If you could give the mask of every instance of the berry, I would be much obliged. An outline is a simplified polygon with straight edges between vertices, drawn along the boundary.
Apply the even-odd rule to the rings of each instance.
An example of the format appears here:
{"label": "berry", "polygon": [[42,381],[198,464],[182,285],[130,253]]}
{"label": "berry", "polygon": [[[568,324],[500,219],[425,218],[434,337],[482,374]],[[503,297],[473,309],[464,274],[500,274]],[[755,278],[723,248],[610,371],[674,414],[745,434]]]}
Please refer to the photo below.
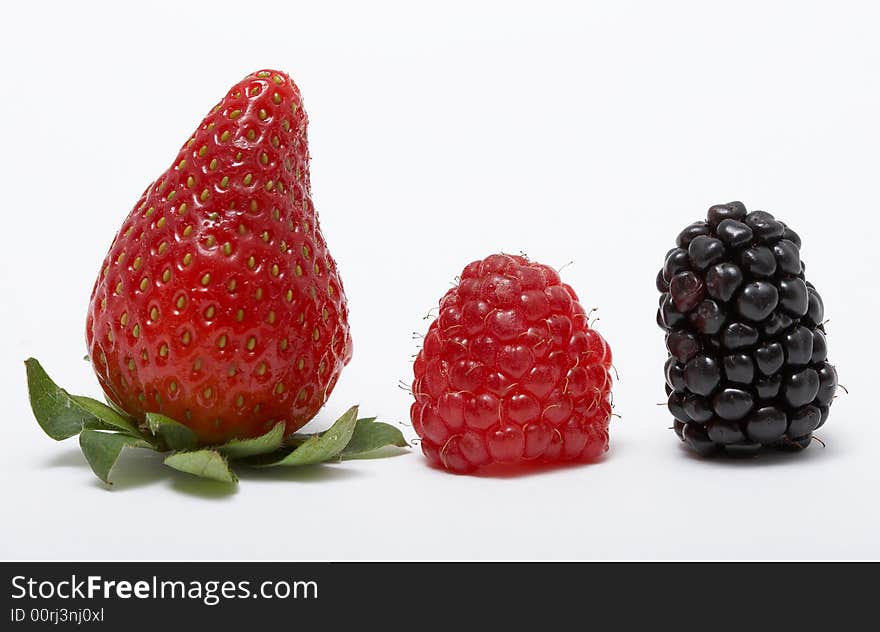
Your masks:
{"label": "berry", "polygon": [[687,249],[692,241],[697,237],[709,234],[709,227],[707,223],[703,221],[698,221],[683,229],[676,239],[676,245],[680,248]]}
{"label": "berry", "polygon": [[788,420],[785,412],[778,407],[772,406],[766,406],[755,410],[745,425],[745,430],[746,434],[751,441],[758,443],[769,443],[775,440],[784,434],[788,426]]}
{"label": "berry", "polygon": [[706,275],[706,284],[707,292],[714,298],[725,302],[730,300],[743,281],[743,276],[741,270],[735,265],[731,263],[721,263],[711,267]]}
{"label": "berry", "polygon": [[722,449],[729,454],[752,455],[765,446],[797,451],[809,445],[814,430],[824,424],[837,388],[837,372],[827,360],[827,341],[823,324],[825,307],[816,289],[805,279],[800,236],[766,211],[748,212],[741,202],[711,206],[706,219],[689,225],[676,238],[676,248],[669,251],[655,282],[661,294],[657,322],[666,332],[666,344],[669,354],[664,370],[669,407],[677,436],[698,454],[709,455]]}
{"label": "berry", "polygon": [[724,254],[724,245],[719,239],[706,236],[707,235],[701,235],[694,238],[689,244],[688,249],[689,259],[694,269],[702,271],[722,258]]}
{"label": "berry", "polygon": [[721,337],[721,345],[725,348],[732,351],[749,347],[753,345],[758,341],[759,335],[755,328],[744,323],[734,322],[727,326],[723,331]]}
{"label": "berry", "polygon": [[801,279],[795,278],[784,278],[779,280],[778,289],[779,303],[788,315],[794,317],[802,317],[808,312],[809,306],[809,299],[807,287]]}
{"label": "berry", "polygon": [[346,300],[338,272],[322,235],[310,191],[306,116],[298,88],[286,74],[266,69],[245,77],[212,109],[175,157],[171,167],[146,189],[116,235],[93,289],[86,325],[87,348],[99,381],[110,400],[141,420],[147,412],[161,413],[189,426],[204,444],[259,435],[281,420],[290,434],[310,420],[327,399],[351,353]]}
{"label": "berry", "polygon": [[744,418],[753,408],[753,400],[752,396],[748,391],[736,388],[724,388],[713,395],[712,406],[715,413],[721,418],[727,420],[738,420]]}
{"label": "berry", "polygon": [[763,246],[757,246],[747,249],[742,252],[740,256],[740,267],[744,275],[756,278],[768,278],[772,277],[776,270],[776,261],[771,250]]}
{"label": "berry", "polygon": [[779,295],[777,289],[771,282],[762,280],[746,284],[742,289],[736,302],[736,312],[747,320],[753,322],[758,322],[763,320],[772,313],[779,303]]}
{"label": "berry", "polygon": [[728,247],[739,247],[751,242],[753,238],[753,232],[749,226],[743,223],[733,219],[725,219],[719,223],[716,230],[718,236]]}
{"label": "berry", "polygon": [[755,373],[753,360],[748,354],[740,353],[725,356],[723,362],[725,375],[726,379],[730,382],[747,385],[752,383]]}
{"label": "berry", "polygon": [[693,423],[685,423],[681,432],[681,439],[692,449],[698,453],[704,455],[709,455],[716,451],[718,446],[708,435],[706,430],[703,426]]}
{"label": "berry", "polygon": [[712,229],[716,229],[725,220],[733,220],[741,222],[745,219],[747,212],[745,206],[739,202],[732,202],[728,204],[713,205],[708,212],[708,222]]}
{"label": "berry", "polygon": [[683,421],[694,421],[698,423],[704,423],[713,418],[714,412],[707,400],[701,397],[689,394],[684,397],[683,403],[683,407],[687,416]]}
{"label": "berry", "polygon": [[695,357],[686,364],[684,368],[684,376],[686,388],[692,392],[701,395],[708,395],[712,393],[719,384],[721,380],[721,369],[719,363],[713,356],[704,354]]}
{"label": "berry", "polygon": [[687,362],[699,352],[701,347],[697,336],[688,333],[680,332],[672,332],[667,337],[666,344],[670,354],[675,357],[681,362]]}
{"label": "berry", "polygon": [[781,369],[785,362],[785,356],[783,346],[778,342],[766,342],[754,349],[754,358],[760,372],[765,376],[772,376]]}
{"label": "berry", "polygon": [[[422,450],[430,463],[456,473],[465,473],[497,463],[595,461],[608,449],[608,428],[611,411],[611,351],[600,334],[591,327],[573,289],[560,281],[557,271],[519,256],[497,254],[469,264],[461,274],[459,283],[440,300],[438,317],[432,322],[414,364],[412,423],[421,440]],[[670,366],[670,381],[684,389],[682,368]],[[681,402],[672,394],[669,408],[681,409]],[[681,353],[687,354],[688,341],[683,339]]]}
{"label": "berry", "polygon": [[722,419],[715,419],[705,426],[706,432],[709,438],[713,443],[723,445],[740,443],[746,438],[740,426],[740,425],[731,421]]}
{"label": "berry", "polygon": [[680,312],[685,313],[690,311],[702,300],[704,292],[703,282],[698,275],[691,271],[684,271],[678,273],[670,279],[669,291],[676,309]]}

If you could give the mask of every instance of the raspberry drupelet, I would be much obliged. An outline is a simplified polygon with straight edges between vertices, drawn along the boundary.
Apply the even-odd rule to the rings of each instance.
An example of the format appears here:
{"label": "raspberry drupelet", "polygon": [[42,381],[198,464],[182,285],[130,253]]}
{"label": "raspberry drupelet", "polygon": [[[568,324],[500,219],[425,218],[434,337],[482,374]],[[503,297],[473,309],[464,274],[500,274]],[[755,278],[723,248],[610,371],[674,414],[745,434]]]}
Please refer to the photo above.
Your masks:
{"label": "raspberry drupelet", "polygon": [[608,428],[611,411],[611,351],[601,335],[589,326],[588,317],[572,288],[562,282],[554,269],[519,256],[495,254],[466,266],[456,287],[451,288],[440,301],[439,314],[431,324],[414,365],[412,425],[421,439],[421,448],[431,464],[455,473],[466,473],[497,463],[596,461],[608,448]]}

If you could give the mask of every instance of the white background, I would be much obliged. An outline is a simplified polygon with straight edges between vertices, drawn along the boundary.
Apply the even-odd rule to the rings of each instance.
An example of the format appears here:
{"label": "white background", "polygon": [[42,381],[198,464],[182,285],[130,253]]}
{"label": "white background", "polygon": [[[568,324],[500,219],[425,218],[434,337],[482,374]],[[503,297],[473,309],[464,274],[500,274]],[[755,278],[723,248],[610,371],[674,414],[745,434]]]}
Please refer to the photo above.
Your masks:
{"label": "white background", "polygon": [[[23,2],[6,5],[0,31],[0,116],[2,385],[0,558],[171,559],[878,558],[880,466],[877,406],[878,178],[880,171],[880,15],[871,3],[678,2],[559,5],[550,2],[353,4],[213,1],[208,3],[152,2],[134,9],[125,4]],[[22,360],[34,354],[71,393],[99,393],[84,356],[84,317],[94,276],[115,232],[144,187],[169,165],[178,148],[211,106],[246,73],[268,66],[288,70],[301,87],[309,115],[314,199],[349,297],[355,354],[329,404],[311,426],[320,430],[353,402],[390,423],[407,421],[410,398],[396,383],[410,380],[414,330],[426,330],[425,316],[467,262],[504,249],[560,267],[587,307],[599,307],[598,329],[610,340],[619,372],[611,451],[603,463],[511,478],[456,477],[427,468],[420,454],[270,474],[245,474],[233,492],[165,469],[155,455],[134,451],[123,456],[110,491],[92,476],[74,440],[58,445],[42,434],[28,409]],[[708,205],[733,199],[773,212],[801,233],[808,274],[825,299],[831,358],[850,394],[838,398],[817,443],[800,455],[769,455],[753,461],[700,461],[680,448],[662,403],[663,334],[654,324],[656,271],[679,228],[705,215]]]}

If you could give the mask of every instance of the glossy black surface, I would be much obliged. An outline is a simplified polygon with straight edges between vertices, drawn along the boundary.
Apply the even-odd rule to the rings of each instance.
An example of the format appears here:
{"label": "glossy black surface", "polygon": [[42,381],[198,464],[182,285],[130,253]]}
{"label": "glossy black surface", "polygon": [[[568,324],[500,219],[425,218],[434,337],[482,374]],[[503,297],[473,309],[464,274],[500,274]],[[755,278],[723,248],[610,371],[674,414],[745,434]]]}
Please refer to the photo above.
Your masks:
{"label": "glossy black surface", "polygon": [[701,334],[708,335],[712,335],[716,334],[720,331],[726,320],[726,314],[722,308],[714,301],[710,299],[705,299],[687,316],[694,329]]}
{"label": "glossy black surface", "polygon": [[706,221],[698,221],[690,225],[681,231],[676,239],[676,245],[681,248],[687,248],[693,239],[701,235],[709,235],[709,227]]}
{"label": "glossy black surface", "polygon": [[732,350],[736,350],[746,348],[755,344],[759,338],[759,333],[754,327],[748,324],[740,322],[733,322],[726,326],[723,330],[721,337],[721,343],[725,349]]}
{"label": "glossy black surface", "polygon": [[745,430],[748,437],[753,441],[766,444],[776,441],[786,433],[788,422],[787,415],[781,408],[774,406],[765,406],[752,411],[745,424]]}
{"label": "glossy black surface", "polygon": [[739,425],[735,422],[723,419],[714,419],[706,425],[706,431],[709,438],[714,442],[720,444],[734,444],[742,441],[746,438]]}
{"label": "glossy black surface", "polygon": [[838,384],[838,379],[836,369],[827,362],[823,362],[817,369],[817,373],[819,380],[819,388],[814,402],[819,406],[825,407],[830,406],[834,398]]}
{"label": "glossy black surface", "polygon": [[813,432],[825,423],[838,386],[836,369],[828,362],[828,342],[824,329],[824,307],[817,291],[805,278],[806,265],[800,258],[801,238],[797,233],[766,211],[748,212],[740,202],[711,206],[705,220],[689,225],[677,236],[676,246],[667,253],[655,283],[660,293],[657,322],[667,333],[666,341],[670,356],[664,367],[665,387],[676,433],[693,449],[703,455],[721,450],[730,455],[751,456],[763,446],[799,451],[810,444]]}
{"label": "glossy black surface", "polygon": [[690,243],[688,249],[689,256],[692,268],[698,271],[702,271],[723,258],[725,253],[725,248],[723,242],[719,239],[703,235],[694,238]]}
{"label": "glossy black surface", "polygon": [[785,361],[785,355],[783,345],[777,342],[772,342],[763,344],[756,348],[754,353],[755,361],[761,374],[768,376],[772,375],[778,371],[783,365]]}
{"label": "glossy black surface", "polygon": [[679,361],[683,363],[688,361],[701,351],[701,345],[696,335],[692,333],[681,331],[674,331],[667,335],[666,341],[667,351]]}
{"label": "glossy black surface", "polygon": [[717,204],[709,208],[707,215],[708,222],[711,228],[714,229],[719,226],[721,222],[727,219],[741,221],[745,219],[747,212],[745,205],[738,201],[734,201],[726,204]]}
{"label": "glossy black surface", "polygon": [[798,275],[801,271],[801,265],[799,249],[797,245],[791,241],[786,239],[782,239],[773,245],[773,254],[777,262],[778,268],[783,272],[790,275]]}
{"label": "glossy black surface", "polygon": [[738,314],[749,321],[758,322],[770,315],[777,305],[779,300],[779,294],[777,288],[771,283],[767,281],[755,281],[744,286],[737,300],[736,307]]}
{"label": "glossy black surface", "polygon": [[798,326],[784,336],[783,341],[785,350],[786,362],[789,366],[805,366],[811,362],[813,351],[813,332],[809,329],[803,326]]}
{"label": "glossy black surface", "polygon": [[750,354],[742,353],[726,355],[723,360],[724,373],[727,380],[734,383],[746,385],[751,384],[755,377],[755,362]]}
{"label": "glossy black surface", "polygon": [[753,238],[753,231],[749,226],[742,222],[731,219],[724,219],[718,226],[716,230],[718,238],[726,245],[730,247],[740,247],[752,242]]}
{"label": "glossy black surface", "polygon": [[734,295],[743,282],[743,276],[741,270],[735,265],[729,262],[725,262],[714,265],[707,271],[705,281],[706,290],[710,296],[723,302],[729,301]]}
{"label": "glossy black surface", "polygon": [[787,404],[792,407],[799,407],[809,403],[817,396],[819,389],[819,377],[817,371],[811,368],[805,368],[790,374],[783,379],[783,395]]}
{"label": "glossy black surface", "polygon": [[752,409],[754,402],[752,395],[748,390],[737,388],[724,388],[714,395],[712,404],[714,412],[721,418],[727,420],[740,420],[747,416]]}
{"label": "glossy black surface", "polygon": [[691,271],[677,273],[670,281],[670,292],[675,306],[678,311],[685,313],[694,308],[703,298],[705,291],[702,280],[697,274]]}
{"label": "glossy black surface", "polygon": [[803,316],[808,312],[809,302],[809,298],[806,286],[803,280],[796,278],[788,278],[779,280],[778,286],[779,304],[788,314],[794,317],[799,317]]}
{"label": "glossy black surface", "polygon": [[818,407],[811,405],[806,405],[790,413],[789,418],[789,427],[786,433],[791,437],[795,438],[809,434],[819,426],[821,419],[821,413]]}
{"label": "glossy black surface", "polygon": [[692,392],[701,395],[708,395],[718,386],[721,380],[721,368],[718,361],[714,357],[703,354],[695,357],[686,364],[684,370],[684,377],[687,388]]}
{"label": "glossy black surface", "polygon": [[764,246],[755,246],[741,252],[739,260],[740,266],[744,276],[750,276],[756,278],[771,278],[776,271],[777,263],[772,251],[768,248]]}
{"label": "glossy black surface", "polygon": [[691,420],[697,423],[705,423],[714,417],[714,412],[709,402],[706,398],[693,394],[687,394],[683,402],[683,407],[686,413]]}

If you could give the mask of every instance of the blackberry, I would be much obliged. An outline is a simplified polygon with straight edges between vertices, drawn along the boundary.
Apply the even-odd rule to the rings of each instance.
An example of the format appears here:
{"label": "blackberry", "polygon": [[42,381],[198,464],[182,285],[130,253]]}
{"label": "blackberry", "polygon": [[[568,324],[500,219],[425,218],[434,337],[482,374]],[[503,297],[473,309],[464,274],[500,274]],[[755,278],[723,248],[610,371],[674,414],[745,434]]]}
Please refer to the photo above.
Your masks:
{"label": "blackberry", "polygon": [[763,447],[798,450],[808,447],[813,432],[825,423],[837,386],[837,371],[827,360],[823,301],[814,287],[806,280],[800,254],[801,238],[785,224],[764,211],[748,212],[741,202],[711,206],[706,219],[687,226],[676,238],[676,247],[669,251],[655,282],[662,295],[656,321],[665,331],[669,355],[664,368],[669,409],[677,436],[695,451],[706,456],[722,449],[731,454],[752,455]]}

